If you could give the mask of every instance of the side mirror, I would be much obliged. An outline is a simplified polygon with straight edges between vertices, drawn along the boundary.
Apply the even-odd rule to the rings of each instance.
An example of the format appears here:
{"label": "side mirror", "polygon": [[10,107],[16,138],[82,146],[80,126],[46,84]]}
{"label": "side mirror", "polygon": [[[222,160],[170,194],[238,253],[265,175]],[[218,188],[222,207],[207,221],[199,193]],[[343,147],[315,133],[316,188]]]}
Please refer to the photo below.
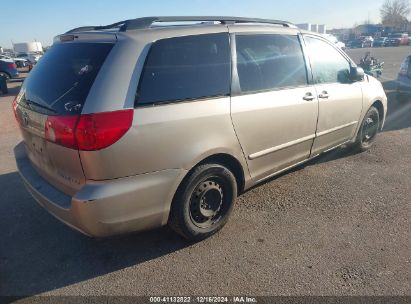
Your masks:
{"label": "side mirror", "polygon": [[351,81],[355,82],[358,81],[362,81],[364,79],[365,73],[363,69],[363,68],[358,67],[354,66],[352,66],[350,70],[350,77]]}

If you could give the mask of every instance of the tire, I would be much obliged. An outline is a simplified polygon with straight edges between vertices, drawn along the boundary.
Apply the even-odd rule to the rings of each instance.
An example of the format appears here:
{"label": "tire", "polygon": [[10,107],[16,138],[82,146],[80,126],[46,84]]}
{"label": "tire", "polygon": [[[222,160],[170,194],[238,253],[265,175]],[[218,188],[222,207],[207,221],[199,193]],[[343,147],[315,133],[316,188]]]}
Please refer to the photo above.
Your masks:
{"label": "tire", "polygon": [[370,149],[373,145],[376,139],[379,130],[380,124],[380,118],[378,109],[376,107],[372,106],[368,111],[364,117],[357,135],[356,141],[354,145],[355,150],[362,152]]}
{"label": "tire", "polygon": [[212,235],[220,230],[226,223],[233,208],[235,198],[237,197],[237,184],[236,179],[232,172],[225,167],[219,164],[203,164],[195,168],[183,181],[176,193],[171,207],[168,225],[176,232],[186,239],[193,241],[200,241]]}

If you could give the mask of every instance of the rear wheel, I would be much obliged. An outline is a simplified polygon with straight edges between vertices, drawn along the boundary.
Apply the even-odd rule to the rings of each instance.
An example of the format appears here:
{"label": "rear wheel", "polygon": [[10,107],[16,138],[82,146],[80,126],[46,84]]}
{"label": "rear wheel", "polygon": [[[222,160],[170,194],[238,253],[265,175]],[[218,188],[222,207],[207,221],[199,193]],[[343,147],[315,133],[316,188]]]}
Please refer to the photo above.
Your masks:
{"label": "rear wheel", "polygon": [[226,223],[232,210],[234,201],[237,195],[237,185],[236,180],[232,172],[223,166],[218,164],[205,164],[199,166],[183,181],[178,190],[172,203],[169,220],[169,225],[172,229],[185,238],[191,240],[196,241],[204,239],[219,231]]}
{"label": "rear wheel", "polygon": [[380,122],[380,118],[378,109],[373,106],[368,110],[363,120],[354,145],[357,150],[361,151],[365,151],[371,148],[376,139],[379,130]]}

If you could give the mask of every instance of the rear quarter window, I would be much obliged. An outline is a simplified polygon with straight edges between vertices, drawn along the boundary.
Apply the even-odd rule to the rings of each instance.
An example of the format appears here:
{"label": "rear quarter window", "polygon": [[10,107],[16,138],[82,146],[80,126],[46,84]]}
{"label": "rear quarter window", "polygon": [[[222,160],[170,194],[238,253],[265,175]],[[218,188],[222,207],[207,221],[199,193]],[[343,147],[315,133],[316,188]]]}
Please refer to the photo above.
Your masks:
{"label": "rear quarter window", "polygon": [[146,62],[141,75],[135,101],[136,106],[149,104],[164,103],[210,97],[225,96],[229,95],[230,91],[231,72],[230,63],[230,50],[228,33],[218,33],[216,34],[207,34],[192,36],[179,37],[159,40],[153,44],[146,59]]}

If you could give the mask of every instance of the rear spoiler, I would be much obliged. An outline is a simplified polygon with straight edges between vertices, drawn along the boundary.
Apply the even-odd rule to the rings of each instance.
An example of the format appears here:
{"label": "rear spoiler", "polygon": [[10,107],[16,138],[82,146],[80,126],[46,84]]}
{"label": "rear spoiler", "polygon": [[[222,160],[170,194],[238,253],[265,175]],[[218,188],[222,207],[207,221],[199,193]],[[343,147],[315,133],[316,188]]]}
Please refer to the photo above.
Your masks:
{"label": "rear spoiler", "polygon": [[53,40],[53,43],[57,43],[74,42],[72,41],[81,42],[99,42],[103,43],[105,42],[110,43],[114,43],[117,41],[117,37],[116,33],[110,32],[86,32],[82,33],[75,33],[67,34],[67,33],[55,36]]}

